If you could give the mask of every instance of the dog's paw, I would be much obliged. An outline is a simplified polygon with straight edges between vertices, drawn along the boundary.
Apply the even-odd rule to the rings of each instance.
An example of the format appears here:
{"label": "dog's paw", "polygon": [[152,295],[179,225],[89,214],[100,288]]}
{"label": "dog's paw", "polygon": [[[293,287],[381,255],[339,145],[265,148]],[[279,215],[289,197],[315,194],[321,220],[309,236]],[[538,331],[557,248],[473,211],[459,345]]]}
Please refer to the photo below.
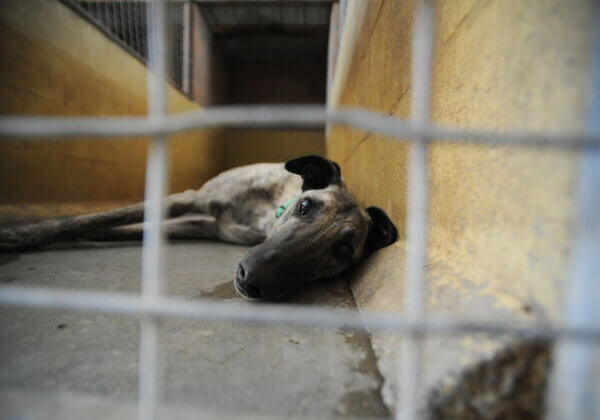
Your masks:
{"label": "dog's paw", "polygon": [[257,229],[239,224],[227,224],[219,224],[219,230],[218,235],[220,240],[237,244],[252,246],[262,243],[266,238],[265,233]]}
{"label": "dog's paw", "polygon": [[265,233],[256,229],[252,228],[248,228],[246,232],[244,234],[244,239],[245,243],[251,246],[257,245],[265,241],[266,237]]}

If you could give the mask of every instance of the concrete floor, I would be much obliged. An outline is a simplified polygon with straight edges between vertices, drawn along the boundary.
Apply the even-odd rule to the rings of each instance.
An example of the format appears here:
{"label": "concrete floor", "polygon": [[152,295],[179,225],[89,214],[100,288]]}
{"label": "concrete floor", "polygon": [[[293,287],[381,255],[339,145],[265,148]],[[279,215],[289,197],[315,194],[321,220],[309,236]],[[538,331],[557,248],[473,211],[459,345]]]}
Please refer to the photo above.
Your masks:
{"label": "concrete floor", "polygon": [[[221,416],[276,417],[389,417],[380,395],[381,379],[368,335],[314,328],[268,328],[230,323],[165,321],[161,333],[162,359],[162,393],[161,408],[163,417],[197,417],[198,412],[207,417]],[[8,308],[0,309],[0,418],[77,418],[84,409],[88,418],[130,418],[135,412],[138,366],[139,321],[133,317]],[[140,291],[141,247],[137,244],[84,244],[62,246],[24,254],[0,254],[0,284],[133,293]],[[208,298],[243,303],[234,291],[231,283],[237,262],[247,249],[243,247],[210,242],[170,243],[168,250],[169,293],[193,299]],[[291,299],[293,303],[305,305],[326,305],[344,308],[356,308],[347,283],[340,279],[324,282]]]}

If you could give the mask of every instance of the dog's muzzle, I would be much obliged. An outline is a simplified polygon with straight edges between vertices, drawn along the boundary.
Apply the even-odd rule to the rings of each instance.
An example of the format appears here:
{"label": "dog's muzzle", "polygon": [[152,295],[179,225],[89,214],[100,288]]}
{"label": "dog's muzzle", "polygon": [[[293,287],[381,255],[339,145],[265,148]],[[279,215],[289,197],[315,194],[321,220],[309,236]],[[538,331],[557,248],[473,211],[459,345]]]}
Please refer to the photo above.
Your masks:
{"label": "dog's muzzle", "polygon": [[257,286],[256,282],[256,278],[251,272],[250,274],[242,262],[238,266],[234,282],[235,289],[243,298],[254,300],[263,298],[263,295],[261,291]]}

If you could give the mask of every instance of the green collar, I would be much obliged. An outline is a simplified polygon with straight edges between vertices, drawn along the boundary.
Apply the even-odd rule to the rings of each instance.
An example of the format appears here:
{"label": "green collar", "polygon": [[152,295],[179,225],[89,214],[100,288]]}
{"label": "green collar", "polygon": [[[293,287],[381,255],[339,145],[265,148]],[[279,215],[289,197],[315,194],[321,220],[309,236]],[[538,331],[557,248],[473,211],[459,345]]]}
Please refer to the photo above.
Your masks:
{"label": "green collar", "polygon": [[276,211],[275,217],[278,218],[283,214],[286,209],[298,199],[298,196],[296,196],[283,205],[279,206]]}

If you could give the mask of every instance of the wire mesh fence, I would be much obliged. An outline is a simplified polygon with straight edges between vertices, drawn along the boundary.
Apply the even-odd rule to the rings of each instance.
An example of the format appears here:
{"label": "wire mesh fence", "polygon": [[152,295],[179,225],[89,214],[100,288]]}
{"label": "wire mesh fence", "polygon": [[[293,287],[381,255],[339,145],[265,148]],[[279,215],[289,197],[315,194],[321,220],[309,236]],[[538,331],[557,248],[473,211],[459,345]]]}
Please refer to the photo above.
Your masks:
{"label": "wire mesh fence", "polygon": [[[600,133],[511,133],[438,127],[430,123],[429,112],[433,26],[433,0],[421,0],[417,8],[413,32],[413,115],[407,120],[355,109],[329,109],[317,106],[277,107],[220,107],[176,115],[165,116],[165,74],[175,83],[182,80],[183,10],[180,3],[156,1],[142,3],[130,1],[94,2],[68,0],[69,4],[113,36],[116,41],[149,65],[155,77],[149,77],[149,118],[44,118],[0,117],[0,136],[33,140],[44,137],[147,135],[153,136],[147,167],[146,200],[142,293],[139,298],[115,293],[59,292],[42,289],[0,287],[0,304],[7,305],[142,315],[139,375],[139,418],[155,418],[158,389],[157,343],[158,319],[170,317],[209,320],[250,321],[270,325],[292,325],[381,330],[407,334],[403,365],[404,371],[399,373],[403,383],[397,418],[412,419],[417,416],[415,385],[419,376],[419,341],[428,334],[459,335],[468,333],[507,334],[517,337],[541,340],[569,340],[600,343],[600,325],[588,322],[583,325],[573,322],[552,326],[467,322],[455,320],[433,321],[424,316],[424,271],[427,213],[427,145],[431,140],[509,144],[513,145],[596,150],[600,147]],[[166,159],[169,134],[185,130],[214,126],[247,126],[260,127],[277,126],[322,127],[328,124],[343,124],[411,142],[409,178],[408,245],[410,251],[407,258],[405,315],[345,312],[274,305],[234,307],[227,303],[190,302],[164,296],[162,292],[165,281],[161,227],[163,198],[167,181]],[[589,288],[589,278],[580,278],[575,272],[572,284]],[[589,321],[593,313],[578,314]]]}
{"label": "wire mesh fence", "polygon": [[[87,20],[94,24],[118,44],[147,65],[149,64],[149,44],[147,40],[149,1],[130,1],[126,0],[104,1],[70,0],[61,0]],[[186,2],[180,1],[165,1],[166,51],[166,68],[169,79],[174,86],[185,92],[184,85],[184,48],[186,43],[184,22],[190,23],[186,19]]]}

